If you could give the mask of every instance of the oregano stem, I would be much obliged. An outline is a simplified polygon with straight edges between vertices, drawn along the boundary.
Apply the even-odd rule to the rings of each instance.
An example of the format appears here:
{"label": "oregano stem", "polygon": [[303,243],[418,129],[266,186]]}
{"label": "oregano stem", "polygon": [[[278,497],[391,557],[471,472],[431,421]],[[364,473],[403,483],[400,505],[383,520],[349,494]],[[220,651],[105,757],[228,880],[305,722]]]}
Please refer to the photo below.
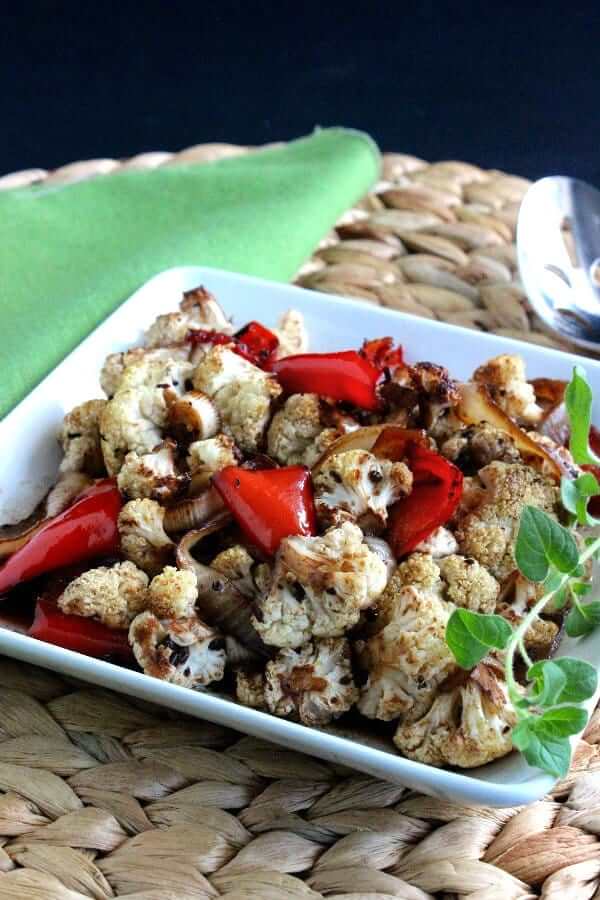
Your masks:
{"label": "oregano stem", "polygon": [[[558,583],[553,589],[542,596],[529,611],[515,630],[506,648],[505,669],[505,676],[510,699],[515,707],[518,717],[522,716],[517,704],[521,696],[518,684],[514,676],[514,659],[517,648],[521,648],[527,631],[534,620],[543,610],[547,604],[568,582],[572,576],[568,573],[563,575]],[[579,558],[579,565],[583,564],[593,557],[600,548],[600,536],[586,547]],[[529,666],[530,660],[527,656],[525,660]]]}

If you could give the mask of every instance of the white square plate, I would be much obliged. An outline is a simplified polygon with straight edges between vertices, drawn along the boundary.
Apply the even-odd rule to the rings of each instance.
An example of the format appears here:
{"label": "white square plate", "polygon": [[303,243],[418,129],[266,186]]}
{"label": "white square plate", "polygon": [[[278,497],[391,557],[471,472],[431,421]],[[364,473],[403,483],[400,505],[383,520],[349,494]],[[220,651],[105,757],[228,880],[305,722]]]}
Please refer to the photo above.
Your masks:
{"label": "white square plate", "polygon": [[[143,331],[158,314],[175,309],[184,290],[203,284],[216,295],[225,310],[240,325],[254,317],[272,326],[281,312],[293,307],[304,312],[312,349],[323,351],[358,347],[364,338],[390,335],[403,344],[408,358],[414,361],[426,359],[446,365],[454,376],[465,379],[484,360],[503,351],[519,352],[526,359],[529,377],[546,376],[568,379],[576,357],[363,304],[290,286],[205,268],[187,267],[164,271],[141,288],[83,342],[0,424],[1,467],[0,478],[0,523],[15,522],[30,512],[53,482],[60,458],[56,437],[64,413],[79,402],[101,395],[98,377],[105,355],[139,343]],[[517,753],[480,769],[462,772],[436,769],[398,756],[376,739],[369,746],[328,731],[316,730],[241,706],[228,699],[179,687],[0,628],[0,651],[5,654],[147,700],[293,748],[447,800],[496,806],[522,805],[543,796],[553,785],[552,778],[530,768]],[[578,643],[565,641],[560,650],[592,662],[600,658],[600,633]],[[600,363],[582,359],[597,397],[600,393]],[[597,696],[588,703],[592,709]]]}

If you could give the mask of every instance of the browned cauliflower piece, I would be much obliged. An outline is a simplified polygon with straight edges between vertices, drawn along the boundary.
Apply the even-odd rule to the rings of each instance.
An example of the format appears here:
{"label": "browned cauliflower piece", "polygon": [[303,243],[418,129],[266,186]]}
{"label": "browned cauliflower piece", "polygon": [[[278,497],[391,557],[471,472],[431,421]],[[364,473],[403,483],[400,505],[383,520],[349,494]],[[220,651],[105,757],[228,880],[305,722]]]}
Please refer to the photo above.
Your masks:
{"label": "browned cauliflower piece", "polygon": [[118,522],[122,554],[151,576],[157,575],[172,558],[175,546],[164,530],[163,522],[165,510],[155,501],[148,499],[136,499],[125,504],[120,512]]}
{"label": "browned cauliflower piece", "polygon": [[132,619],[146,607],[147,597],[148,577],[131,562],[127,561],[109,567],[103,566],[88,570],[69,583],[57,601],[62,613],[94,618],[111,628],[120,629],[127,629]]}
{"label": "browned cauliflower piece", "polygon": [[[503,589],[503,595],[495,611],[506,618],[514,628],[518,627],[530,607],[541,598],[545,591],[543,583],[533,583],[524,578],[519,572],[515,572],[507,580]],[[524,637],[524,642],[527,649],[535,658],[548,657],[552,652],[559,635],[559,625],[551,619],[536,617],[528,629]]]}
{"label": "browned cauliflower piece", "polygon": [[418,394],[418,403],[423,425],[435,435],[446,427],[445,421],[458,402],[459,397],[457,383],[450,377],[447,369],[439,365],[428,362],[420,362],[410,367],[410,371],[412,382]]}
{"label": "browned cauliflower piece", "polygon": [[129,627],[129,641],[138,664],[147,675],[185,687],[196,689],[202,689],[212,682],[222,680],[226,662],[225,641],[218,633],[204,623],[196,616],[180,619],[161,619],[149,611],[144,611],[135,618]]}
{"label": "browned cauliflower piece", "polygon": [[139,454],[147,453],[161,442],[163,428],[167,425],[169,407],[185,390],[185,383],[194,369],[190,363],[170,358],[166,360],[142,360],[128,367],[124,372],[115,394],[105,405],[100,418],[100,429],[104,461],[109,474],[114,475],[118,473],[128,452],[135,451]]}
{"label": "browned cauliflower piece", "polygon": [[321,419],[320,401],[317,394],[309,393],[291,395],[280,410],[274,415],[267,433],[267,453],[283,465],[294,465],[301,464],[312,466],[323,452],[316,443],[324,432],[331,433],[333,440],[337,435],[336,429],[325,429]]}
{"label": "browned cauliflower piece", "polygon": [[145,343],[148,348],[159,347],[178,342],[185,341],[188,332],[192,329],[212,330],[228,333],[232,332],[231,324],[225,315],[215,298],[203,286],[184,293],[178,312],[160,315],[145,333]]}
{"label": "browned cauliflower piece", "polygon": [[60,467],[60,473],[83,472],[92,477],[97,477],[105,474],[105,469],[100,440],[100,418],[107,401],[102,399],[95,399],[83,403],[73,408],[64,418],[59,437],[64,454]]}
{"label": "browned cauliflower piece", "polygon": [[367,450],[349,450],[331,456],[321,467],[313,479],[317,514],[322,524],[335,525],[345,521],[357,521],[360,525],[364,519],[373,527],[383,528],[387,522],[387,508],[410,492],[412,487],[412,474],[405,463],[379,459]]}
{"label": "browned cauliflower piece", "polygon": [[434,559],[443,557],[457,552],[458,548],[458,544],[454,535],[449,529],[443,526],[439,526],[415,548],[415,552],[430,554]]}
{"label": "browned cauliflower piece", "polygon": [[265,698],[268,710],[277,716],[298,718],[303,724],[313,727],[327,724],[351,708],[358,699],[358,691],[354,683],[351,666],[350,646],[345,638],[330,638],[313,641],[297,649],[281,649],[273,661],[268,662],[265,671]]}
{"label": "browned cauliflower piece", "polygon": [[258,599],[253,624],[265,643],[275,646],[296,648],[316,637],[339,637],[358,622],[361,611],[373,605],[386,586],[387,570],[385,562],[365,544],[363,532],[354,524],[345,521],[340,527],[329,529],[323,536],[313,537],[292,536],[283,540],[278,551],[271,589],[267,595]]}
{"label": "browned cauliflower piece", "polygon": [[402,717],[411,722],[422,715],[430,706],[440,684],[457,668],[453,656],[446,643],[445,636],[446,625],[454,606],[438,597],[431,587],[403,586],[401,578],[392,578],[384,598],[386,624],[378,633],[357,647],[361,664],[368,671],[368,679],[362,690],[358,706],[362,715],[387,721]]}
{"label": "browned cauliflower piece", "polygon": [[456,431],[441,444],[440,449],[441,454],[453,462],[467,475],[475,475],[478,470],[494,461],[500,461],[512,463],[521,462],[520,454],[509,434],[484,423],[477,425],[463,427]]}
{"label": "browned cauliflower piece", "polygon": [[526,505],[533,505],[555,518],[559,500],[559,489],[551,479],[522,464],[511,464],[500,462],[494,462],[480,470],[478,478],[466,485],[456,517],[455,533],[462,553],[475,559],[483,565],[498,579],[505,579],[515,568],[514,549],[521,513]]}
{"label": "browned cauliflower piece", "polygon": [[494,401],[503,409],[506,414],[520,424],[535,425],[542,419],[543,411],[536,401],[535,391],[532,385],[527,382],[526,378],[525,363],[522,357],[515,354],[502,354],[491,359],[486,363],[475,370],[473,374],[473,381],[486,385]]}
{"label": "browned cauliflower piece", "polygon": [[446,584],[445,598],[458,606],[482,613],[492,613],[495,609],[500,587],[496,579],[478,562],[472,558],[453,554],[439,560],[439,567],[442,578]]}
{"label": "browned cauliflower piece", "polygon": [[118,486],[120,491],[131,499],[147,498],[163,502],[174,498],[184,489],[188,482],[188,477],[178,472],[175,462],[175,456],[176,444],[171,441],[165,441],[150,452],[140,455],[135,451],[131,451],[127,454],[117,477]]}
{"label": "browned cauliflower piece", "polygon": [[272,402],[281,394],[281,389],[275,378],[241,357],[226,346],[216,345],[208,351],[195,370],[193,381],[195,390],[203,392],[212,400],[220,415],[222,430],[234,439],[241,449],[247,452],[257,452],[270,417]]}
{"label": "browned cauliflower piece", "polygon": [[401,753],[409,758],[434,766],[452,765],[466,769],[486,764],[509,753],[512,747],[511,731],[516,722],[516,715],[508,699],[506,687],[498,670],[493,666],[481,662],[469,675],[465,675],[464,683],[438,694],[427,712],[416,720],[401,722],[394,737],[394,742]]}
{"label": "browned cauliflower piece", "polygon": [[277,328],[273,329],[280,342],[275,354],[278,359],[291,355],[305,353],[308,348],[308,335],[305,327],[303,315],[298,310],[290,309],[281,316]]}
{"label": "browned cauliflower piece", "polygon": [[248,707],[261,710],[266,710],[267,706],[265,696],[265,680],[264,673],[259,671],[254,672],[243,669],[239,669],[236,673],[236,697],[239,703]]}
{"label": "browned cauliflower piece", "polygon": [[231,465],[236,465],[238,461],[238,454],[233,440],[225,434],[219,434],[214,437],[203,440],[195,441],[188,446],[187,462],[192,475],[201,470],[208,470],[211,474]]}
{"label": "browned cauliflower piece", "polygon": [[140,362],[164,362],[170,360],[189,361],[191,348],[189,344],[178,344],[159,348],[149,349],[141,347],[111,354],[107,356],[100,373],[100,384],[105,394],[110,398],[116,393],[125,370],[131,366]]}
{"label": "browned cauliflower piece", "polygon": [[170,618],[180,619],[193,617],[195,613],[195,606],[198,595],[196,577],[192,571],[178,569],[172,566],[167,566],[153,578],[149,586],[147,608],[159,618],[163,619]]}

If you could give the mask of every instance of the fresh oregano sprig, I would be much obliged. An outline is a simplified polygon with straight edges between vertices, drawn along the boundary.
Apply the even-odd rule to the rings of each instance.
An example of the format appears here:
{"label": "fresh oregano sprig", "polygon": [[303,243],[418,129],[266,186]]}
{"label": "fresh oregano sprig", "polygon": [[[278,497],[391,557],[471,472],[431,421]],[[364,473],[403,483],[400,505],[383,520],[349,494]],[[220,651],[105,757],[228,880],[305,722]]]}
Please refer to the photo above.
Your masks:
{"label": "fresh oregano sprig", "polygon": [[[585,728],[588,716],[581,704],[596,693],[598,678],[596,669],[587,662],[568,657],[531,661],[525,646],[525,637],[532,624],[547,606],[559,609],[570,603],[571,607],[564,624],[570,637],[586,635],[600,624],[600,601],[582,602],[592,587],[585,579],[586,563],[600,554],[600,538],[588,538],[581,550],[574,536],[574,527],[600,524],[588,511],[589,500],[600,493],[598,481],[591,471],[574,478],[562,478],[561,496],[569,527],[563,526],[536,507],[528,506],[522,511],[515,549],[515,559],[520,572],[527,580],[544,585],[543,594],[514,629],[502,616],[481,614],[460,608],[453,612],[447,625],[446,640],[458,664],[465,669],[472,669],[492,650],[503,651],[508,696],[518,715],[512,738],[514,746],[521,751],[528,763],[561,778],[568,772],[571,756],[570,737]],[[592,408],[592,392],[583,369],[577,365],[565,393],[565,404],[570,423],[570,448],[574,461],[579,464],[600,464],[589,444]],[[514,675],[517,653],[527,665],[527,685],[521,686]]]}

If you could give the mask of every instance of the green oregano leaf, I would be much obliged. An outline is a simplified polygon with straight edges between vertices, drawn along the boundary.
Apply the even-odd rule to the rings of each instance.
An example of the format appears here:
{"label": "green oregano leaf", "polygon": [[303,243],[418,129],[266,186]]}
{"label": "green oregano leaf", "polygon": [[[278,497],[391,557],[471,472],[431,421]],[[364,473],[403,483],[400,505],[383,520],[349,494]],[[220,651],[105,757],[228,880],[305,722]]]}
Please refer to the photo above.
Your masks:
{"label": "green oregano leaf", "polygon": [[527,762],[531,765],[539,768],[554,777],[559,778],[565,777],[570,768],[571,754],[571,747],[568,738],[552,739],[533,733],[527,746],[521,750]]}
{"label": "green oregano leaf", "polygon": [[575,366],[572,378],[565,392],[565,404],[570,424],[570,450],[574,460],[578,464],[600,464],[600,459],[591,449],[589,445],[589,436],[591,425],[592,401],[592,390],[587,380],[585,370],[580,366]]}
{"label": "green oregano leaf", "polygon": [[530,667],[526,677],[533,682],[533,688],[528,698],[530,704],[540,706],[552,706],[561,702],[560,698],[567,684],[567,674],[552,660],[541,660]]}
{"label": "green oregano leaf", "polygon": [[586,472],[574,479],[563,477],[561,481],[561,500],[563,505],[575,518],[581,526],[595,526],[599,521],[588,512],[588,504],[590,499],[600,493],[600,487],[596,478],[591,472]]}
{"label": "green oregano leaf", "polygon": [[502,616],[482,614],[459,608],[452,613],[448,621],[446,629],[446,641],[458,664],[465,669],[471,669],[485,657],[490,649],[504,649],[508,643],[513,633],[511,626]]}
{"label": "green oregano leaf", "polygon": [[577,566],[579,555],[576,543],[571,532],[562,526],[541,510],[532,506],[526,506],[522,512],[515,550],[515,556],[518,567],[522,574],[531,581],[540,582],[546,578],[552,565],[563,574],[571,573]]}
{"label": "green oregano leaf", "polygon": [[590,633],[600,624],[600,601],[594,601],[584,604],[578,604],[571,609],[566,619],[565,625],[566,633],[571,637],[580,637]]}
{"label": "green oregano leaf", "polygon": [[581,659],[575,659],[571,656],[560,656],[552,660],[542,659],[532,665],[527,673],[527,677],[535,682],[544,681],[544,670],[549,666],[560,669],[565,677],[565,683],[562,690],[555,699],[553,703],[580,703],[595,695],[598,684],[598,674],[595,667]]}
{"label": "green oregano leaf", "polygon": [[564,738],[578,733],[583,730],[588,720],[588,714],[583,708],[576,706],[560,706],[546,711],[540,716],[533,719],[535,733],[540,737],[552,739]]}

